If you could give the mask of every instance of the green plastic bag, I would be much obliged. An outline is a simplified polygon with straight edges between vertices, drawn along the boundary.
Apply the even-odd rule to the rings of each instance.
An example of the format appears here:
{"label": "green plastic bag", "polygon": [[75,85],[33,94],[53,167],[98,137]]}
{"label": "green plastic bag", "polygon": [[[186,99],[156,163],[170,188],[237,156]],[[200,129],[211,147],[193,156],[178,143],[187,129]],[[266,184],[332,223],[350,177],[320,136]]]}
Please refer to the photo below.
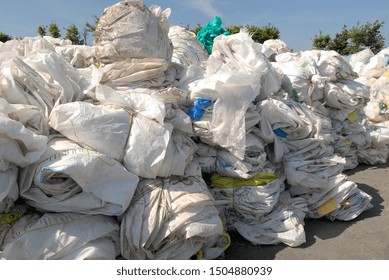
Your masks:
{"label": "green plastic bag", "polygon": [[220,17],[216,16],[212,22],[210,22],[200,30],[197,34],[197,38],[204,46],[208,53],[209,54],[211,54],[213,45],[214,38],[220,35],[230,35],[230,32],[221,27],[222,21]]}

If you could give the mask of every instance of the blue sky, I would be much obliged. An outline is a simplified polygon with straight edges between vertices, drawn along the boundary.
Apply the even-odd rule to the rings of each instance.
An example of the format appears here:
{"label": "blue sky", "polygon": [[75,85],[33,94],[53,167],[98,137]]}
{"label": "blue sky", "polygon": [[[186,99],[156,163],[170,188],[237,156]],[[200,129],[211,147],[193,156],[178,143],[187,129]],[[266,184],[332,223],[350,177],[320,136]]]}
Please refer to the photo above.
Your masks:
{"label": "blue sky", "polygon": [[[172,13],[169,19],[170,25],[189,25],[192,29],[198,24],[205,25],[217,15],[222,18],[224,27],[232,25],[250,25],[263,26],[269,23],[280,30],[282,40],[295,51],[312,49],[312,38],[322,30],[324,34],[333,35],[341,30],[344,24],[350,27],[358,23],[363,24],[367,22],[372,23],[376,20],[385,21],[384,26],[381,31],[386,40],[386,46],[389,46],[389,2],[378,0],[363,1],[359,0],[348,1],[330,0],[323,1],[307,0],[280,0],[276,1],[264,0],[158,0],[144,0],[146,5],[156,4],[164,8],[172,8]],[[1,0],[6,3],[0,10],[0,32],[16,37],[36,36],[38,25],[48,25],[54,20],[60,28],[68,27],[74,23],[81,29],[86,22],[93,22],[95,15],[100,17],[104,9],[118,2],[114,0],[29,0],[7,1]],[[62,31],[63,36],[66,31]]]}

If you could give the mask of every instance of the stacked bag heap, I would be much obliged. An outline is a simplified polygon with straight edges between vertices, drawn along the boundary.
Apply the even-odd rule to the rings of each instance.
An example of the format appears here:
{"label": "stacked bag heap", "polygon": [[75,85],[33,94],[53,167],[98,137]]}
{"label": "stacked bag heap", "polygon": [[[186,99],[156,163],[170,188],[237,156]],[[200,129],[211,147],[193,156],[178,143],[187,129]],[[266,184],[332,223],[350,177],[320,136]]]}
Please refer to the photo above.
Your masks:
{"label": "stacked bag heap", "polygon": [[[387,64],[377,63],[386,55],[358,54],[345,58],[334,52],[314,51],[294,53],[280,40],[269,40],[263,44],[255,43],[244,29],[232,36],[221,27],[222,21],[217,17],[197,34],[178,26],[169,26],[170,9],[163,10],[158,6],[146,7],[142,0],[125,0],[105,9],[96,25],[94,46],[73,46],[69,41],[45,37],[25,38],[0,44],[0,259],[212,259],[221,258],[232,241],[227,232],[235,231],[254,244],[285,244],[297,247],[305,242],[304,222],[306,218],[349,221],[371,207],[371,198],[341,172],[355,167],[361,162],[371,164],[386,162],[388,156],[389,132],[386,115],[380,114],[368,100],[386,106]],[[378,71],[374,77],[367,76],[374,70]]]}

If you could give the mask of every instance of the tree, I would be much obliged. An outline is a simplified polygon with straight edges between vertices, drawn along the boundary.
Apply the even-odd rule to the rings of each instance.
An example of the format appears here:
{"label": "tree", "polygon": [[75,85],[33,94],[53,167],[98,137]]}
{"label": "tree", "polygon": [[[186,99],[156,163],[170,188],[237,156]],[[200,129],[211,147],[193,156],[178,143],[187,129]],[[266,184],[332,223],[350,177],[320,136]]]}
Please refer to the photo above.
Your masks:
{"label": "tree", "polygon": [[358,22],[356,26],[349,28],[345,25],[344,25],[341,32],[335,34],[334,39],[329,35],[323,35],[322,31],[320,31],[319,35],[315,35],[313,39],[313,46],[315,49],[326,50],[333,50],[337,51],[340,55],[347,55],[355,53],[367,48],[371,49],[375,53],[377,53],[384,48],[385,42],[380,30],[384,23],[377,20],[373,24],[369,23],[369,22],[361,26]]}
{"label": "tree", "polygon": [[0,33],[0,42],[3,42],[4,43],[8,41],[13,39],[12,36],[5,34],[1,32]]}
{"label": "tree", "polygon": [[315,35],[313,39],[313,48],[319,50],[323,50],[327,48],[328,47],[331,40],[331,39],[330,35],[323,35],[322,31],[320,29],[319,35]]}
{"label": "tree", "polygon": [[87,41],[89,34],[93,34],[94,35],[95,30],[99,20],[100,19],[96,16],[94,16],[95,21],[94,24],[92,24],[88,22],[86,22],[82,32],[82,37],[85,44],[87,44]]}
{"label": "tree", "polygon": [[235,26],[230,26],[225,29],[231,33],[231,34],[235,34],[239,33],[242,28],[244,28],[244,26],[242,25],[233,25]]}
{"label": "tree", "polygon": [[81,38],[81,36],[77,27],[75,24],[71,24],[69,28],[67,29],[66,30],[66,39],[70,40],[74,45],[80,45],[84,44],[84,42]]}
{"label": "tree", "polygon": [[61,37],[60,30],[58,26],[55,22],[52,22],[49,26],[49,31],[50,35],[54,38],[59,38]]}
{"label": "tree", "polygon": [[47,35],[47,27],[42,25],[40,26],[39,26],[37,31],[40,36],[42,37]]}
{"label": "tree", "polygon": [[280,37],[280,32],[278,28],[273,26],[272,26],[269,22],[267,26],[259,27],[251,25],[247,25],[246,27],[253,40],[258,43],[263,43],[267,40],[272,39],[279,39]]}

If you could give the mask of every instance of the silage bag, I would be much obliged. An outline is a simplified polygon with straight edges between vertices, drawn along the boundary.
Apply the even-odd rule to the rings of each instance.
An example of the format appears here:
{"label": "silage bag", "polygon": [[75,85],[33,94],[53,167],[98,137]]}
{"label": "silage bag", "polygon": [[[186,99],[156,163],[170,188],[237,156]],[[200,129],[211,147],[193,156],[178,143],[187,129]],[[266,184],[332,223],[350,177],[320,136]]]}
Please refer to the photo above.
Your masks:
{"label": "silage bag", "polygon": [[16,210],[8,214],[0,215],[0,230],[4,231],[0,233],[0,242],[0,259],[7,260],[94,260],[98,259],[103,260],[114,260],[119,254],[119,226],[117,221],[112,217],[101,215],[86,215],[75,213],[47,213],[43,214],[33,213],[24,213]]}
{"label": "silage bag", "polygon": [[171,10],[167,9],[163,11],[159,8],[154,6],[152,9],[147,8],[142,0],[125,0],[117,3],[105,9],[96,26],[94,43],[95,49],[95,53],[97,61],[103,63],[109,63],[129,59],[158,58],[170,61],[172,54],[172,46],[168,34],[169,25],[168,20]]}

